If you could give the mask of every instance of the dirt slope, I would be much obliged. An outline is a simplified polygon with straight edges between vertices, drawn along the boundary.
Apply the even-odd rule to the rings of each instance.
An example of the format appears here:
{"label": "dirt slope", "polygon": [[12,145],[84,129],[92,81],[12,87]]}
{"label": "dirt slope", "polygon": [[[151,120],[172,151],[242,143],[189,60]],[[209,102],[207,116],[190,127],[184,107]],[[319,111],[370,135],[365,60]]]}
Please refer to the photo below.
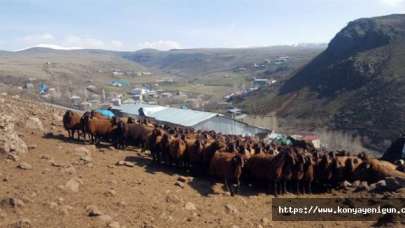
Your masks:
{"label": "dirt slope", "polygon": [[[372,222],[275,222],[271,220],[272,196],[259,192],[245,185],[242,186],[242,196],[231,197],[224,192],[222,183],[212,184],[211,180],[191,177],[177,170],[152,166],[148,154],[135,149],[127,150],[115,150],[107,145],[99,148],[67,140],[59,119],[63,111],[48,106],[6,96],[0,96],[1,115],[13,115],[16,119],[16,129],[20,136],[27,144],[29,149],[27,153],[5,158],[0,156],[0,227],[114,227],[242,227],[362,227],[372,225]],[[29,129],[26,120],[28,116],[38,117],[43,124],[44,131],[35,128]],[[333,196],[348,196],[343,193],[334,192],[330,194],[324,194],[320,197]],[[117,161],[127,160],[132,167],[116,165]],[[377,196],[366,193],[356,193],[349,196]],[[185,176],[185,182],[178,181],[179,175]],[[90,211],[101,216],[89,216]],[[304,197],[318,197],[321,195],[308,195]],[[285,197],[297,197],[294,195],[286,195]],[[11,203],[6,199],[13,198]]]}

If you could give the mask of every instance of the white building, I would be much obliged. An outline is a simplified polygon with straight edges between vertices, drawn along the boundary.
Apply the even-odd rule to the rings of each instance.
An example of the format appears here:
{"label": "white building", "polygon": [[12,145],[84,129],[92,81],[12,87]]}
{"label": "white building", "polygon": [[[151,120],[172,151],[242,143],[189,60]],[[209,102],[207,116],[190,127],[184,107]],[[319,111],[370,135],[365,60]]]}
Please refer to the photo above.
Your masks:
{"label": "white building", "polygon": [[204,130],[208,131],[212,130],[219,133],[235,135],[248,135],[252,136],[258,134],[270,132],[269,130],[248,125],[248,124],[229,118],[217,113],[197,111],[196,110],[175,108],[141,103],[134,104],[125,104],[111,107],[120,115],[135,116],[139,114],[138,110],[142,108],[146,116],[153,118],[163,123],[176,126],[190,127],[199,130]]}
{"label": "white building", "polygon": [[133,99],[137,101],[143,101],[143,97],[146,91],[144,88],[135,88],[131,90],[130,94],[131,94]]}

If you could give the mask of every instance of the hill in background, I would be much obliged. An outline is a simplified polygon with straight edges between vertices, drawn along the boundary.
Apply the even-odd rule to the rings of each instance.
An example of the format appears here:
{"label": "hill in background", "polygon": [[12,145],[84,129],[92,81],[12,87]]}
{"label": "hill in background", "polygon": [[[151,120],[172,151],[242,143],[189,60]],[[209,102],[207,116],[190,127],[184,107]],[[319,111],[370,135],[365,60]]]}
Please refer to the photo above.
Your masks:
{"label": "hill in background", "polygon": [[299,45],[297,46],[280,46],[249,48],[237,48],[233,49],[229,48],[205,49],[182,49],[166,51],[160,51],[152,49],[146,49],[134,52],[124,53],[124,57],[131,60],[148,67],[185,78],[196,78],[209,75],[220,72],[231,72],[241,68],[246,68],[249,70],[247,66],[251,66],[255,64],[259,65],[282,56],[289,56],[291,61],[290,68],[295,68],[307,63],[324,49],[324,45]]}
{"label": "hill in background", "polygon": [[245,102],[245,106],[256,106],[263,112],[277,112],[278,116],[290,119],[296,119],[305,121],[316,127],[326,126],[331,129],[344,131],[362,137],[365,143],[376,148],[383,148],[386,141],[395,138],[400,131],[405,129],[405,102],[403,98],[405,94],[405,55],[405,15],[391,15],[380,17],[359,19],[349,23],[343,30],[338,33],[330,43],[327,49],[299,71],[276,91],[258,94]]}

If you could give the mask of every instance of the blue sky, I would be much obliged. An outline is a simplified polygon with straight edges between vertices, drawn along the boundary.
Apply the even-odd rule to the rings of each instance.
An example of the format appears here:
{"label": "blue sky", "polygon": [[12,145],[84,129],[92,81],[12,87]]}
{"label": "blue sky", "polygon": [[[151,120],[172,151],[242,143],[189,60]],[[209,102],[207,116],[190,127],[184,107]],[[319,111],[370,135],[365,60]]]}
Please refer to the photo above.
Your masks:
{"label": "blue sky", "polygon": [[18,50],[34,46],[45,46],[59,48],[96,48],[118,50],[134,50],[145,48],[169,49],[175,48],[224,47],[245,47],[303,43],[322,43],[329,42],[337,32],[345,26],[348,22],[358,18],[377,16],[395,13],[405,13],[405,0],[215,0],[71,0],[67,1],[47,0],[0,0],[0,50]]}

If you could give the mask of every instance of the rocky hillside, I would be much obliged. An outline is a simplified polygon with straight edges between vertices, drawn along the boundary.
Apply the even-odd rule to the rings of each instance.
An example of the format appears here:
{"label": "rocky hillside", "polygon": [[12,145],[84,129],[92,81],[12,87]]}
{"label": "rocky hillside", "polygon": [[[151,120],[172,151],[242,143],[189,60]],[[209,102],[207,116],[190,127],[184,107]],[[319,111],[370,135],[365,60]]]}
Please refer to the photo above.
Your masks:
{"label": "rocky hillside", "polygon": [[[60,227],[73,228],[77,227],[110,228],[140,227],[145,228],[170,227],[219,227],[223,228],[254,227],[260,228],[281,227],[294,227],[307,228],[317,226],[349,227],[380,226],[392,220],[382,219],[378,222],[360,222],[348,221],[326,222],[282,222],[272,221],[272,196],[264,194],[264,190],[243,183],[240,195],[233,197],[228,195],[220,179],[218,183],[212,179],[192,177],[178,169],[152,165],[149,153],[136,148],[129,148],[125,150],[117,150],[107,144],[103,144],[98,147],[85,143],[69,140],[62,126],[61,118],[64,110],[28,99],[11,96],[1,93],[0,100],[0,127],[0,227],[14,228],[49,227]],[[302,195],[302,197],[340,197],[350,196],[362,198],[373,197],[385,197],[402,198],[405,193],[403,186],[383,180],[384,184],[374,184],[376,188],[368,188],[367,183],[346,183],[342,190],[322,194]],[[375,192],[377,188],[385,189],[383,193]],[[280,197],[297,197],[292,194],[287,194]],[[394,186],[396,191],[385,191]],[[400,222],[393,225],[401,226]]]}
{"label": "rocky hillside", "polygon": [[[363,140],[366,145],[381,149],[385,147],[384,140],[395,139],[398,133],[405,129],[405,102],[403,98],[405,94],[405,27],[405,15],[390,15],[381,17],[359,19],[349,23],[343,30],[338,33],[330,43],[327,49],[299,71],[278,90],[259,99],[253,98],[258,105],[264,107],[266,112],[277,111],[279,116],[294,119],[308,120],[316,126],[327,126],[332,129],[345,131],[357,135],[363,136]],[[282,105],[285,101],[289,102],[286,108]],[[281,111],[280,106],[284,107]]]}

